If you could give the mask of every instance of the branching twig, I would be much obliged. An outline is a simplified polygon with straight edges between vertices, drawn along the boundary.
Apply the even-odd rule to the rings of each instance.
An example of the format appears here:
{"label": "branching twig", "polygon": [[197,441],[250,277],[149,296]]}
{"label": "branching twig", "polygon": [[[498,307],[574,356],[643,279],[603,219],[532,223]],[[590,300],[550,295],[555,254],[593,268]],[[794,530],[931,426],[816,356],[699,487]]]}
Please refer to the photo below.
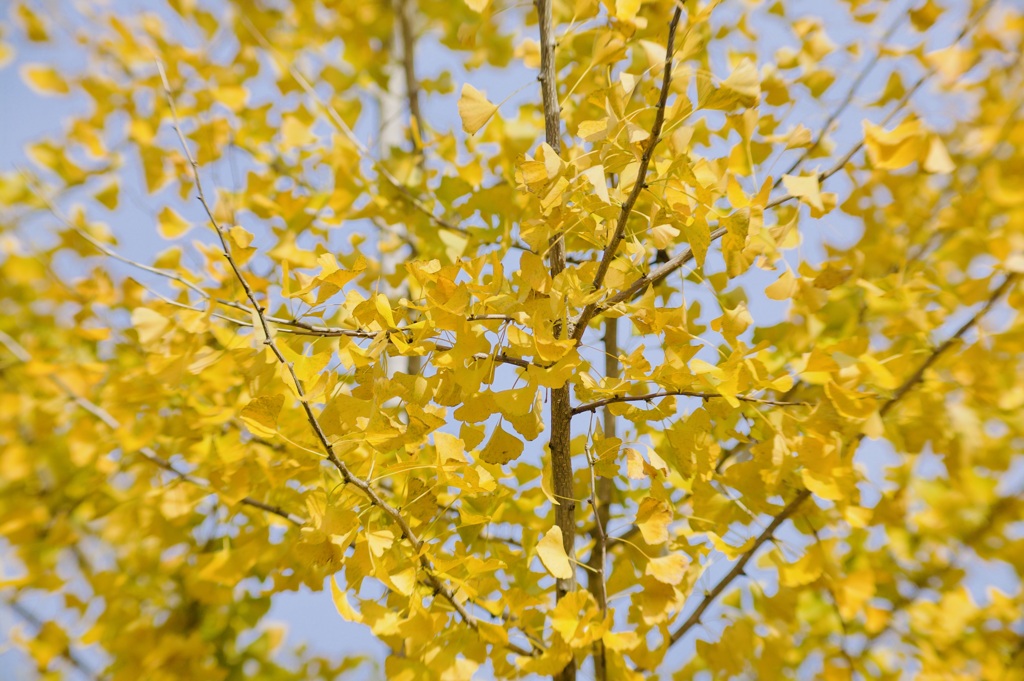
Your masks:
{"label": "branching twig", "polygon": [[[111,430],[116,431],[121,428],[121,423],[106,410],[88,399],[75,393],[68,384],[55,373],[51,373],[48,377],[71,401],[94,416]],[[150,462],[172,474],[177,479],[213,493],[217,491],[210,488],[209,483],[179,469],[149,446],[142,446],[137,451]],[[305,519],[282,508],[245,496],[239,503],[274,514],[297,526],[305,524]],[[32,358],[29,352],[19,343],[7,333],[0,331],[0,342],[22,363],[30,363]]]}
{"label": "branching twig", "polygon": [[265,50],[277,60],[279,65],[287,71],[305,92],[326,114],[331,122],[364,157],[371,160],[374,168],[397,192],[415,208],[440,227],[462,234],[468,234],[468,230],[437,215],[419,199],[409,187],[403,183],[381,163],[372,159],[370,152],[355,135],[351,129],[334,108],[324,101],[305,77],[292,63],[282,64],[277,59],[277,51],[250,20],[243,14],[242,19],[248,29]]}
{"label": "branching twig", "polygon": [[[689,246],[656,269],[640,277],[625,289],[603,301],[593,304],[593,311],[588,319],[595,315],[620,303],[631,301],[640,295],[650,286],[655,284],[695,259],[693,249]],[[890,122],[915,93],[937,72],[932,68],[924,73],[906,92],[893,110],[882,121],[883,125]],[[865,141],[861,140],[850,148],[832,167],[818,174],[819,183],[823,182],[842,170],[852,157],[863,149]],[[964,27],[952,43],[956,44],[966,36],[982,19],[996,0],[988,0]],[[787,194],[769,202],[765,207],[766,210],[796,199],[795,195]],[[728,232],[724,227],[718,226],[710,231],[709,243],[715,242]],[[582,337],[582,332],[577,329],[577,333]]]}
{"label": "branching twig", "polygon": [[[262,327],[264,343],[291,378],[294,390],[309,424],[327,459],[339,472],[344,482],[358,489],[367,499],[371,505],[377,507],[396,524],[401,531],[401,537],[409,543],[426,575],[426,580],[436,593],[448,601],[465,624],[475,631],[479,631],[479,625],[475,617],[469,613],[452,588],[437,576],[433,563],[427,553],[427,545],[414,531],[399,510],[387,502],[368,481],[354,474],[348,466],[338,457],[330,440],[322,428],[306,396],[305,389],[292,364],[282,353],[275,340],[270,326],[264,314],[265,310],[231,253],[226,233],[213,211],[205,196],[199,173],[198,165],[188,146],[181,129],[169,83],[163,65],[157,62],[174,128],[192,172],[198,198],[220,242],[224,256],[245,294]],[[530,655],[531,652],[509,642],[506,648],[520,655]]]}
{"label": "branching twig", "polygon": [[[674,644],[701,621],[703,614],[719,595],[739,576],[744,572],[746,566],[763,544],[773,537],[774,533],[783,522],[792,516],[795,512],[812,494],[808,489],[802,489],[758,536],[751,547],[740,558],[730,571],[717,582],[713,588],[704,595],[694,611],[670,636],[670,644]],[[919,383],[925,372],[929,368],[954,344],[979,322],[985,315],[1002,297],[1021,276],[1014,273],[1007,276],[1004,280],[991,294],[984,305],[949,338],[935,349],[911,376],[907,378],[879,410],[879,415],[884,417],[909,391]],[[851,451],[863,439],[864,434],[860,433],[856,438]]]}
{"label": "branching twig", "polygon": [[779,177],[774,183],[773,188],[778,188],[782,183],[782,178],[793,173],[820,145],[831,127],[851,103],[856,93],[877,64],[881,58],[885,44],[903,23],[907,16],[907,9],[901,9],[894,20],[883,34],[879,40],[878,45],[858,75],[852,83],[846,94],[840,103],[831,113],[821,127],[820,131],[810,146],[806,148],[792,164]]}
{"label": "branching twig", "polygon": [[[597,479],[595,468],[595,462],[588,450],[587,458],[591,481],[591,491],[589,500],[594,516],[594,525],[591,533],[594,543],[590,558],[587,564],[592,572],[588,579],[588,589],[594,596],[602,616],[607,616],[607,597],[606,574],[608,540],[605,529],[608,513],[608,498],[602,499],[603,493],[607,491],[607,486],[600,483],[612,483],[606,478]],[[607,681],[607,666],[604,642],[598,639],[595,643],[593,656],[595,681]]]}
{"label": "branching twig", "polygon": [[[122,255],[69,221],[57,209],[41,192],[35,190],[36,195],[44,202],[55,217],[106,256],[135,268],[179,283],[193,291],[207,301],[249,313],[248,307],[235,301],[213,297],[205,290],[175,272],[145,264]],[[266,322],[279,326],[278,332],[319,337],[342,337],[372,339],[379,335],[379,331],[312,324],[296,318],[288,319],[264,314]],[[529,361],[502,353],[488,354],[478,353],[474,359],[488,359],[525,368],[531,365]],[[240,326],[253,327],[252,319],[238,319],[214,312],[212,316]],[[466,317],[470,321],[512,320],[506,315],[493,315],[483,314]],[[196,311],[203,312],[200,308],[162,297],[168,304]],[[439,351],[451,351],[453,346],[437,341],[434,348]],[[406,329],[398,328],[393,333],[405,333]]]}
{"label": "branching twig", "polygon": [[[669,27],[662,85],[657,106],[655,119],[650,136],[641,156],[635,182],[625,202],[621,205],[618,219],[610,241],[604,251],[592,284],[592,290],[600,290],[611,263],[617,254],[618,248],[624,236],[627,223],[641,192],[647,187],[646,180],[649,166],[655,149],[661,138],[672,74],[675,35],[682,11],[682,6],[677,3]],[[597,310],[597,303],[591,303],[584,308],[574,325],[573,336],[578,342],[582,338],[589,322]]]}
{"label": "branching twig", "polygon": [[[58,655],[86,677],[98,681],[107,677],[93,669],[91,665],[87,663],[66,645],[59,650]],[[8,600],[4,603],[17,615],[38,631],[46,624],[40,617],[16,600]]]}
{"label": "branching twig", "polygon": [[[722,394],[683,390],[671,390],[639,395],[621,395],[602,399],[575,407],[572,411],[573,415],[592,411],[610,404],[645,401],[649,401],[665,397],[676,396],[698,397],[703,399],[724,398]],[[805,402],[794,402],[774,400],[743,395],[736,395],[735,399],[740,401],[775,406],[810,406]]]}
{"label": "branching twig", "polygon": [[[911,578],[912,589],[910,593],[906,595],[899,594],[891,603],[893,608],[885,626],[875,633],[869,635],[860,653],[861,658],[867,654],[877,641],[896,626],[896,612],[904,609],[916,600],[924,590],[928,582],[937,577],[941,578],[957,568],[963,553],[957,553],[952,561],[940,567],[935,567]],[[986,534],[990,531],[1003,512],[1017,502],[1017,498],[1012,496],[1005,496],[999,498],[990,508],[982,522],[966,536],[960,540],[965,547],[971,547]]]}

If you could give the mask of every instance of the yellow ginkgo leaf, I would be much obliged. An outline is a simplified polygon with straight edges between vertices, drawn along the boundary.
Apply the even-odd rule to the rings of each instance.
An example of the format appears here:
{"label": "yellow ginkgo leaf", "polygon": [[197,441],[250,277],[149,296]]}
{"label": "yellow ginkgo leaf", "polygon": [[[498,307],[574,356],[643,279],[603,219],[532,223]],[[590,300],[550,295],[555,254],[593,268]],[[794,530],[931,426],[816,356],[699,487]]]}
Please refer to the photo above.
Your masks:
{"label": "yellow ginkgo leaf", "polygon": [[838,412],[847,418],[855,420],[865,419],[875,411],[877,406],[876,401],[872,395],[847,389],[835,382],[831,381],[825,384],[825,392]]}
{"label": "yellow ginkgo leaf", "polygon": [[765,293],[769,299],[781,301],[790,299],[797,289],[796,279],[792,271],[787,267],[777,281],[766,288]]}
{"label": "yellow ginkgo leaf", "polygon": [[347,593],[338,587],[335,576],[330,579],[332,599],[338,612],[345,621],[360,623],[362,621],[362,615],[354,609],[348,600]]}
{"label": "yellow ginkgo leaf", "polygon": [[956,167],[941,139],[934,135],[930,141],[928,151],[923,164],[924,170],[930,173],[941,174],[950,174]]}
{"label": "yellow ginkgo leaf", "polygon": [[480,453],[482,459],[485,463],[504,465],[517,458],[521,455],[524,449],[523,442],[513,435],[505,431],[499,424],[492,435],[490,440]]}
{"label": "yellow ginkgo leaf", "polygon": [[581,172],[581,176],[585,178],[594,187],[596,195],[606,204],[610,204],[610,200],[604,166],[598,164],[587,169]]}
{"label": "yellow ginkgo leaf", "polygon": [[653,227],[650,231],[651,240],[655,247],[659,249],[667,249],[673,245],[680,233],[679,229],[669,224],[664,224]]}
{"label": "yellow ginkgo leaf", "polygon": [[374,298],[375,307],[381,317],[387,325],[387,328],[392,329],[396,328],[396,322],[394,318],[390,303],[387,297],[382,294],[377,294]]}
{"label": "yellow ginkgo leaf", "polygon": [[921,158],[926,149],[925,132],[917,120],[912,119],[903,122],[892,131],[888,131],[867,121],[863,121],[864,143],[870,161],[875,168],[886,170],[896,170],[907,166]]}
{"label": "yellow ginkgo leaf", "polygon": [[634,21],[642,3],[641,0],[615,0],[615,18],[624,21]]}
{"label": "yellow ginkgo leaf", "polygon": [[22,67],[20,72],[23,79],[28,86],[36,92],[42,94],[66,94],[70,91],[66,80],[53,67],[36,64],[29,64]]}
{"label": "yellow ginkgo leaf", "polygon": [[282,120],[281,126],[282,142],[281,146],[282,150],[286,152],[298,147],[303,147],[313,143],[316,139],[309,126],[297,117],[292,115],[285,115]]}
{"label": "yellow ginkgo leaf", "polygon": [[563,640],[571,645],[576,641],[581,633],[585,634],[587,628],[585,619],[581,619],[581,611],[593,602],[593,598],[588,591],[578,590],[565,595],[557,604],[551,615],[551,625],[554,630],[559,633]]}
{"label": "yellow ginkgo leaf", "polygon": [[730,560],[734,560],[748,551],[755,543],[757,537],[751,537],[739,546],[733,546],[724,541],[720,536],[713,532],[709,532],[707,536],[716,550],[721,552]]}
{"label": "yellow ginkgo leaf", "polygon": [[803,176],[784,175],[782,179],[783,183],[789,194],[800,199],[803,202],[815,208],[820,211],[825,209],[824,208],[820,191],[820,183],[816,173],[815,175]]}
{"label": "yellow ginkgo leaf", "polygon": [[185,233],[191,228],[191,224],[173,209],[165,206],[161,211],[158,217],[158,230],[162,237],[169,239],[177,238]]}
{"label": "yellow ginkgo leaf", "polygon": [[685,555],[681,553],[673,553],[666,556],[650,559],[644,573],[661,582],[670,585],[676,585],[681,582],[685,573],[687,562]]}
{"label": "yellow ginkgo leaf", "polygon": [[595,142],[600,141],[607,136],[609,125],[608,118],[597,120],[586,120],[580,123],[577,130],[577,135],[581,138],[588,142]]}
{"label": "yellow ginkgo leaf", "polygon": [[167,330],[170,324],[170,319],[153,310],[146,308],[137,308],[131,312],[131,321],[138,334],[140,342],[145,345],[160,339]]}
{"label": "yellow ginkgo leaf", "polygon": [[644,468],[645,462],[641,454],[637,450],[630,448],[625,448],[624,451],[627,463],[627,476],[631,479],[642,479],[646,476]]}
{"label": "yellow ginkgo leaf", "polygon": [[234,112],[238,112],[242,110],[248,101],[250,94],[246,87],[239,85],[230,85],[217,88],[210,93],[216,101]]}
{"label": "yellow ginkgo leaf", "polygon": [[568,557],[563,546],[563,534],[559,526],[554,526],[543,536],[537,546],[537,553],[546,570],[554,577],[558,579],[571,579],[574,573]]}
{"label": "yellow ginkgo leaf", "polygon": [[619,632],[607,631],[603,635],[602,640],[606,648],[613,651],[620,652],[634,649],[639,644],[640,640],[639,635],[634,631],[623,631]]}
{"label": "yellow ginkgo leaf", "polygon": [[672,519],[672,511],[666,502],[647,497],[641,501],[637,514],[637,526],[646,543],[654,545],[665,542],[668,538],[668,525]]}
{"label": "yellow ginkgo leaf", "polygon": [[374,557],[380,557],[393,545],[395,536],[391,530],[376,530],[367,532],[366,536],[369,548]]}
{"label": "yellow ginkgo leaf", "polygon": [[756,65],[750,59],[744,58],[733,71],[722,83],[722,87],[738,95],[738,101],[743,106],[754,106],[761,94],[761,83]]}
{"label": "yellow ginkgo leaf", "polygon": [[836,599],[841,615],[845,618],[855,617],[865,602],[875,595],[875,574],[869,567],[852,573],[842,579],[836,592]]}
{"label": "yellow ginkgo leaf", "polygon": [[229,235],[233,243],[239,248],[244,249],[249,248],[254,238],[253,234],[240,226],[237,225],[230,228]]}
{"label": "yellow ginkgo leaf", "polygon": [[277,420],[284,402],[284,396],[280,394],[259,396],[250,401],[241,411],[240,417],[250,431],[254,434],[261,437],[271,437],[277,433]]}
{"label": "yellow ginkgo leaf", "polygon": [[469,134],[474,134],[484,126],[496,112],[498,107],[490,102],[483,93],[467,83],[463,85],[458,103],[458,109],[464,131]]}

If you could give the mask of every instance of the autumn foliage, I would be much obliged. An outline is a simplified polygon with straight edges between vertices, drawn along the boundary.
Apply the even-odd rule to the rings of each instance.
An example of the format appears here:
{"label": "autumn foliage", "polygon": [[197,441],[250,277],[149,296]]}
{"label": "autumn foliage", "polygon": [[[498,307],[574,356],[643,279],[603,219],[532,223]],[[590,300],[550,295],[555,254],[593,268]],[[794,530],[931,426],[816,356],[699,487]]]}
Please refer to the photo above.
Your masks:
{"label": "autumn foliage", "polygon": [[309,652],[264,620],[274,596],[308,587],[334,600],[339,633],[362,626],[392,651],[375,673],[390,679],[587,678],[1024,678],[1022,483],[1024,428],[1024,68],[1024,12],[1019,3],[973,0],[776,2],[692,0],[380,0],[359,1],[86,3],[55,16],[44,2],[12,2],[0,36],[0,59],[34,91],[32,107],[58,101],[72,114],[0,173],[0,604],[23,621],[10,635],[47,678],[160,679],[336,679],[367,660]]}

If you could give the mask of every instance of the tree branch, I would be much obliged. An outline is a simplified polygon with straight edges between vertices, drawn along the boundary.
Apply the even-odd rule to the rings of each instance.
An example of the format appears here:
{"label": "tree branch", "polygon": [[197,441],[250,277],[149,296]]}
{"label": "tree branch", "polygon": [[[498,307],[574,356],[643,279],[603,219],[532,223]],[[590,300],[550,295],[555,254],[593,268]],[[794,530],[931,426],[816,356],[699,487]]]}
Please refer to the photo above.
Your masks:
{"label": "tree branch", "polygon": [[[548,445],[551,461],[556,526],[561,530],[564,550],[571,561],[575,553],[576,507],[571,451],[571,420],[570,387],[567,383],[561,387],[551,389],[550,410],[551,432]],[[561,153],[560,106],[557,95],[555,56],[556,43],[553,27],[552,0],[535,0],[538,19],[541,64],[539,76],[545,124],[545,141],[557,155]],[[562,273],[566,266],[565,246],[563,236],[560,232],[549,239],[549,268],[552,279]],[[560,601],[577,587],[574,575],[567,579],[556,579],[556,601]],[[576,664],[573,658],[561,671],[552,677],[557,681],[573,681],[576,677]],[[559,323],[555,329],[555,338],[570,332]]]}
{"label": "tree branch", "polygon": [[733,581],[745,571],[746,566],[762,545],[773,537],[774,533],[799,507],[805,500],[811,496],[811,492],[805,489],[798,493],[758,536],[751,548],[743,554],[730,571],[718,581],[710,591],[706,592],[694,611],[684,622],[671,633],[669,640],[669,646],[673,645],[684,636],[695,626],[700,623],[704,613],[712,605],[715,600]]}
{"label": "tree branch", "polygon": [[[435,573],[433,564],[428,555],[426,543],[418,537],[399,510],[383,499],[368,481],[354,474],[345,463],[338,458],[333,446],[323,430],[307,399],[303,384],[295,372],[294,365],[285,358],[274,339],[265,311],[232,255],[225,230],[215,216],[205,196],[198,170],[198,165],[188,146],[181,129],[169,83],[162,63],[157,63],[174,127],[189,164],[196,187],[197,197],[219,239],[224,256],[245,294],[262,327],[265,345],[289,374],[297,397],[309,424],[327,459],[338,470],[345,484],[350,484],[361,492],[372,506],[377,507],[396,524],[401,531],[401,537],[408,542],[419,559],[419,563],[426,575],[426,580],[436,592],[449,602],[465,624],[475,631],[479,631],[479,625],[475,617],[469,613],[452,588],[442,581]],[[528,655],[532,653],[514,644],[509,643],[505,646],[517,654]]]}
{"label": "tree branch", "polygon": [[[606,530],[610,517],[610,509],[615,489],[614,482],[611,478],[595,476],[594,463],[588,455],[591,476],[591,492],[590,503],[594,512],[594,525],[589,534],[594,543],[588,562],[592,574],[588,579],[588,589],[593,595],[602,614],[607,614],[607,591],[605,570],[607,565],[608,539]],[[620,370],[618,355],[618,318],[606,318],[605,323],[604,350],[605,360],[605,380],[615,380],[619,378]],[[594,664],[594,681],[608,681],[606,650],[602,640],[595,641],[592,657]],[[616,417],[606,408],[603,415],[603,431],[606,440],[616,437]]]}
{"label": "tree branch", "polygon": [[[724,398],[722,394],[683,390],[671,390],[638,395],[621,395],[602,399],[575,407],[572,411],[573,415],[594,411],[599,408],[612,404],[645,401],[649,401],[663,397],[678,396],[698,397],[703,399]],[[811,406],[805,402],[795,402],[781,401],[736,394],[735,398],[740,401],[775,406]]]}
{"label": "tree branch", "polygon": [[[869,634],[860,654],[863,658],[880,638],[895,628],[896,621],[895,614],[915,601],[924,590],[925,585],[931,580],[937,577],[943,577],[958,567],[959,560],[964,556],[963,552],[957,552],[953,560],[940,567],[936,567],[914,576],[911,580],[912,592],[905,596],[901,594],[891,601],[892,610],[885,626],[873,634]],[[1014,496],[1001,497],[990,507],[988,512],[980,524],[960,541],[964,546],[969,548],[991,530],[1003,512],[1019,502],[1018,498]]]}
{"label": "tree branch", "polygon": [[416,134],[410,135],[416,152],[422,154],[421,140],[424,136],[423,120],[420,107],[419,85],[415,69],[415,39],[410,12],[410,0],[396,0],[396,10],[402,54],[401,62],[404,74],[405,90],[411,123],[416,129]]}
{"label": "tree branch", "polygon": [[[812,495],[808,489],[802,489],[758,536],[751,548],[744,553],[730,571],[716,583],[710,591],[706,593],[691,616],[672,632],[670,639],[670,645],[675,643],[700,622],[704,613],[717,597],[744,571],[745,567],[764,543],[770,539],[781,524],[793,515],[800,505]],[[883,417],[914,387],[921,381],[925,372],[959,339],[978,323],[984,316],[1021,276],[1013,272],[994,290],[984,305],[948,339],[937,347],[912,375],[903,382],[893,395],[879,410],[879,415]],[[850,451],[854,450],[865,435],[862,431],[856,437]]]}
{"label": "tree branch", "polygon": [[[57,654],[85,677],[99,681],[107,677],[94,669],[79,656],[68,646],[64,646]],[[4,603],[17,615],[38,631],[46,624],[40,617],[16,600],[11,599]]]}
{"label": "tree branch", "polygon": [[411,188],[404,184],[381,163],[373,158],[366,146],[362,144],[337,111],[323,100],[306,78],[292,63],[284,64],[277,57],[277,51],[273,46],[251,21],[244,14],[241,18],[247,28],[260,44],[275,60],[279,66],[287,71],[310,99],[325,112],[330,121],[361,154],[372,162],[374,168],[384,180],[418,211],[438,226],[462,234],[468,234],[468,230],[436,214],[418,198]]}
{"label": "tree branch", "polygon": [[[681,17],[682,6],[677,3],[669,27],[662,85],[657,106],[655,119],[648,142],[641,155],[636,180],[625,202],[621,205],[618,220],[610,241],[605,249],[591,288],[596,291],[600,289],[612,261],[616,257],[618,248],[624,236],[626,225],[640,194],[646,187],[646,178],[654,150],[660,141],[665,117],[665,110],[672,77],[675,34]],[[584,308],[574,325],[573,336],[577,341],[582,339],[589,322],[597,310],[597,303],[591,303]]]}
{"label": "tree branch", "polygon": [[[631,301],[640,295],[650,286],[659,282],[694,259],[693,249],[687,246],[684,250],[653,271],[643,275],[622,291],[601,302],[592,304],[593,311],[587,321],[595,315],[620,303]],[[880,123],[884,125],[890,122],[915,93],[936,73],[935,68],[930,68],[910,87],[894,108]],[[819,183],[826,181],[841,170],[864,146],[864,140],[855,144],[830,168],[818,174]],[[964,27],[951,44],[955,45],[967,35],[982,19],[994,4],[995,0],[988,0]],[[793,195],[787,194],[771,201],[765,206],[765,210],[778,206],[798,198]],[[724,227],[717,227],[710,232],[710,243],[717,241],[728,232]]]}
{"label": "tree branch", "polygon": [[[106,410],[88,399],[77,394],[55,373],[49,373],[48,377],[71,401],[94,416],[111,430],[116,431],[121,428],[121,423]],[[175,478],[215,494],[215,489],[210,488],[209,483],[179,469],[149,446],[142,446],[137,451],[150,462],[172,474]],[[239,503],[276,515],[297,526],[303,526],[306,521],[303,517],[293,514],[278,506],[273,505],[245,496]],[[7,333],[0,331],[0,342],[21,362],[27,364],[33,361],[30,353],[19,343]]]}
{"label": "tree branch", "polygon": [[852,101],[855,94],[880,60],[886,43],[903,23],[907,16],[908,7],[898,11],[897,16],[880,38],[877,46],[869,59],[853,82],[840,103],[829,115],[812,144],[803,151],[799,156],[776,180],[773,185],[774,190],[782,184],[782,178],[793,173],[820,145],[830,128],[845,111]]}

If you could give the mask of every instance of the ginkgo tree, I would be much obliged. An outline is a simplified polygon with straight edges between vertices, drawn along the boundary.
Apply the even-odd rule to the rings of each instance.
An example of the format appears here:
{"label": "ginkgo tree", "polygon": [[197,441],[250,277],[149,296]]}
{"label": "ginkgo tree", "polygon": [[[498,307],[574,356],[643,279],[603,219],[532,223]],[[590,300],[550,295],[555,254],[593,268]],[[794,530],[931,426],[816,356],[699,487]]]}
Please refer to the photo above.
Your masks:
{"label": "ginkgo tree", "polygon": [[391,650],[381,670],[387,679],[580,678],[1019,678],[1024,667],[1021,445],[1024,440],[1024,123],[1024,11],[1011,0],[717,2],[713,0],[379,0],[360,2],[170,0],[146,4],[12,2],[0,36],[0,58],[40,97],[60,97],[71,114],[0,174],[0,525],[1,605],[24,621],[9,637],[33,658],[43,678],[337,679],[363,660],[310,652],[264,620],[274,596],[308,587],[334,600],[339,633],[361,626]]}

